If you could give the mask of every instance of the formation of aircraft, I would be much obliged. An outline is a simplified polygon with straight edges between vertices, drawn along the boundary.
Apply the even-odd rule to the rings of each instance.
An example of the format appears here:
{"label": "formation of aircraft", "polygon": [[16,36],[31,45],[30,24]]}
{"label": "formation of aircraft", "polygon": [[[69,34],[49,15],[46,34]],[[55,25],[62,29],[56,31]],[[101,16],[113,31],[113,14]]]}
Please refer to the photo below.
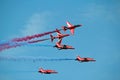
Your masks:
{"label": "formation of aircraft", "polygon": [[[58,43],[57,41],[55,45],[54,47],[55,47],[59,50],[63,50],[63,49],[67,50],[68,49],[73,49],[71,50],[75,49],[75,48],[69,45],[62,44],[62,39],[65,37],[70,36],[70,34],[63,34],[59,31],[64,30],[62,31],[70,30],[70,32],[73,36],[74,34],[74,32],[75,28],[83,26],[80,24],[74,25],[67,21],[67,23],[66,21],[67,26],[62,26],[62,29],[57,29],[53,31],[44,33],[42,34],[30,36],[23,38],[17,39],[14,41],[19,41],[17,42],[22,41],[24,41],[22,40],[26,41],[31,39],[37,36],[37,37],[46,35],[50,34],[50,38],[46,39],[38,40],[34,41],[30,41],[27,43],[34,43],[47,40],[51,39],[51,42],[53,42],[53,40],[57,38],[58,39]],[[77,56],[76,59],[72,59],[75,60],[76,60],[80,62],[94,62],[97,61],[92,58],[86,57],[83,58],[79,56]],[[54,70],[45,70],[42,68],[40,68],[38,72],[44,74],[56,74],[59,73]],[[50,33],[54,33],[57,32],[57,36],[54,36]],[[4,45],[6,45],[5,43]]]}
{"label": "formation of aircraft", "polygon": [[[71,35],[69,34],[63,34],[59,31],[61,30],[56,29],[57,35],[58,36],[53,36],[52,34],[50,35],[51,41],[52,43],[54,39],[58,38],[59,40],[59,41],[55,43],[57,44],[53,47],[55,47],[59,50],[66,49],[76,49],[71,46],[67,45],[60,44],[62,43],[62,38],[69,36]],[[67,21],[67,23],[66,21],[67,26],[62,26],[62,29],[65,31],[69,29],[72,35],[74,34],[74,29],[78,27],[79,27],[83,26],[80,24],[76,25],[72,25],[71,23]]]}
{"label": "formation of aircraft", "polygon": [[92,58],[87,57],[83,58],[82,58],[79,56],[77,56],[76,60],[82,62],[86,62],[95,61],[97,61]]}
{"label": "formation of aircraft", "polygon": [[40,68],[38,72],[42,73],[43,74],[56,74],[59,73],[54,70],[45,70],[42,68]]}
{"label": "formation of aircraft", "polygon": [[[62,39],[65,37],[70,36],[70,34],[63,34],[59,31],[61,30],[56,29],[57,35],[58,36],[52,36],[54,35],[50,34],[51,41],[52,43],[54,39],[58,38],[58,42],[55,43],[57,44],[53,47],[55,47],[59,50],[66,49],[76,49],[71,46],[67,45],[63,45],[62,43]],[[62,26],[62,30],[66,31],[67,30],[69,29],[72,35],[74,34],[74,29],[78,27],[79,27],[83,26],[81,24],[75,25],[74,25],[67,21],[67,23],[66,21],[67,26]],[[80,62],[92,62],[97,61],[92,58],[86,57],[83,58],[79,56],[77,56],[75,60],[79,61]],[[41,73],[47,74],[58,73],[56,71],[52,70],[43,70],[41,67],[39,71]]]}
{"label": "formation of aircraft", "polygon": [[[28,44],[40,42],[45,41],[51,39],[51,41],[52,43],[54,39],[58,38],[59,39],[56,46],[55,47],[61,50],[62,49],[75,49],[71,46],[67,45],[61,45],[61,39],[63,39],[65,37],[70,36],[70,34],[63,34],[59,31],[63,30],[62,31],[70,30],[71,34],[74,34],[74,29],[83,25],[80,24],[76,25],[72,25],[71,23],[67,21],[67,23],[66,21],[67,26],[62,26],[62,28],[61,29],[57,29],[52,31],[45,32],[40,34],[37,34],[33,35],[20,38],[15,38],[8,42],[7,40],[5,43],[0,44],[0,51],[2,51],[6,49],[13,48],[15,48],[19,46],[23,45],[22,42],[25,43],[22,41],[25,41],[27,45],[28,42]],[[50,35],[50,38],[37,40],[33,40],[31,39],[38,38],[46,35]],[[56,33],[57,31],[57,36],[53,36],[52,33]],[[17,45],[15,44],[12,43],[17,43]]]}

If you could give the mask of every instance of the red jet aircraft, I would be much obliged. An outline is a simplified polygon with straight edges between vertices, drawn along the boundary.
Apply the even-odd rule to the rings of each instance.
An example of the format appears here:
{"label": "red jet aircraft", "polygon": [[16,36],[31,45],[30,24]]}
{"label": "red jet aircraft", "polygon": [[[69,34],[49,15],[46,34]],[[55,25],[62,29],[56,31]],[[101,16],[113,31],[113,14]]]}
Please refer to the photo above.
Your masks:
{"label": "red jet aircraft", "polygon": [[83,26],[80,24],[76,25],[72,25],[71,23],[67,21],[67,23],[66,21],[67,26],[63,26],[62,28],[65,32],[67,29],[70,29],[71,34],[73,35],[74,33],[74,29],[78,27],[79,27]]}
{"label": "red jet aircraft", "polygon": [[62,39],[60,39],[59,42],[58,41],[54,47],[58,48],[59,50],[64,49],[76,49],[71,46],[67,45],[61,45]]}
{"label": "red jet aircraft", "polygon": [[81,58],[80,56],[77,56],[76,60],[82,62],[86,62],[95,61],[97,61],[92,58],[87,58],[89,57],[85,58]]}
{"label": "red jet aircraft", "polygon": [[50,34],[51,40],[52,43],[55,38],[62,39],[63,37],[70,36],[69,34],[61,34],[61,32],[57,29],[56,28],[57,36],[54,37],[51,33],[51,36]]}
{"label": "red jet aircraft", "polygon": [[38,72],[45,74],[54,74],[59,73],[53,70],[45,70],[41,68],[40,68]]}

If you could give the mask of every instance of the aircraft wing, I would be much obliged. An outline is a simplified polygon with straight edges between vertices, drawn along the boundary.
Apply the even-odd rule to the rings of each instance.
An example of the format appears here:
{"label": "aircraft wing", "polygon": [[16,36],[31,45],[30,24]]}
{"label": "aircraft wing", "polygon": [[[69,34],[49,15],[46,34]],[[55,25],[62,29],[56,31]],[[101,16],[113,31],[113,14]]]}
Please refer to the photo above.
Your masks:
{"label": "aircraft wing", "polygon": [[74,33],[74,29],[72,29],[70,30],[73,35]]}

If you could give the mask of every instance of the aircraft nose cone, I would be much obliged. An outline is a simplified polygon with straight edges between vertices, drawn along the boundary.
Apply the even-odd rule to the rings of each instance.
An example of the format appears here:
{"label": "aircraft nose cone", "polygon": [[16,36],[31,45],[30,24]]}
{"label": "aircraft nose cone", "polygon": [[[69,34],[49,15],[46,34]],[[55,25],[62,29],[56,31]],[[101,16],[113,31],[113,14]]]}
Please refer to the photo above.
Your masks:
{"label": "aircraft nose cone", "polygon": [[79,27],[83,25],[81,24],[77,24],[79,25],[75,25],[75,27]]}
{"label": "aircraft nose cone", "polygon": [[79,26],[82,26],[82,24],[79,24]]}
{"label": "aircraft nose cone", "polygon": [[57,45],[56,45],[52,47],[57,47]]}

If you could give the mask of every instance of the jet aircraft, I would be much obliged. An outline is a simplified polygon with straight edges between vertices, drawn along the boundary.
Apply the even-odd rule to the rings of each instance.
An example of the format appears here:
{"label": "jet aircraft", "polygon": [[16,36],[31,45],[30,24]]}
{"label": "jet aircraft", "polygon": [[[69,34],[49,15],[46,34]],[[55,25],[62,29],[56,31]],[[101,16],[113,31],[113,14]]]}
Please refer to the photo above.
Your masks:
{"label": "jet aircraft", "polygon": [[54,70],[45,70],[42,68],[40,68],[38,72],[45,74],[54,74],[59,73]]}
{"label": "jet aircraft", "polygon": [[61,38],[59,41],[59,43],[58,41],[54,47],[58,48],[59,50],[66,49],[76,49],[71,46],[67,45],[63,45],[61,44],[62,40]]}
{"label": "jet aircraft", "polygon": [[71,23],[67,21],[67,23],[66,21],[67,26],[62,26],[62,29],[65,31],[69,29],[72,35],[74,34],[74,29],[78,27],[79,27],[83,26],[80,24],[76,25],[72,25]]}
{"label": "jet aircraft", "polygon": [[92,58],[86,57],[88,58],[82,58],[79,56],[77,56],[76,60],[82,62],[86,62],[95,61],[97,61]]}

